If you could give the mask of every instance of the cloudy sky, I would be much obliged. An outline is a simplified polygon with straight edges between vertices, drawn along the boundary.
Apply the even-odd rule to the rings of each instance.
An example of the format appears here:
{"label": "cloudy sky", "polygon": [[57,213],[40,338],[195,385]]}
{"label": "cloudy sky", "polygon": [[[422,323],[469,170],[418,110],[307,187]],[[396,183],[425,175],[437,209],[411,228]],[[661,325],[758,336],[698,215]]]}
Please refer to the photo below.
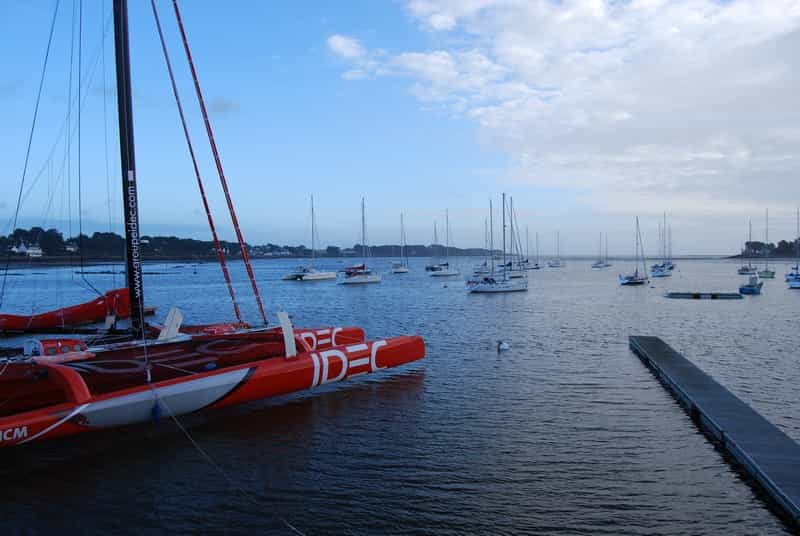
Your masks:
{"label": "cloudy sky", "polygon": [[[448,207],[456,245],[482,245],[487,199],[504,191],[514,195],[519,223],[540,234],[545,253],[559,229],[566,252],[595,252],[598,231],[609,232],[611,249],[624,254],[632,248],[633,216],[641,217],[647,249],[656,249],[656,223],[666,210],[672,223],[676,253],[735,253],[752,218],[757,239],[763,237],[764,209],[770,208],[771,240],[794,237],[794,213],[800,202],[800,58],[800,0],[662,1],[415,0],[340,4],[233,2],[222,12],[214,2],[186,2],[183,6],[187,29],[246,236],[252,242],[308,242],[308,195],[316,195],[322,242],[351,245],[358,237],[358,203],[366,195],[371,242],[397,241],[399,213],[405,211],[410,242],[431,242],[434,218],[441,226]],[[130,3],[137,146],[144,232],[208,236],[147,3]],[[21,221],[77,226],[77,136],[58,135],[67,118],[71,70],[73,101],[78,88],[72,1],[62,0],[31,155]],[[2,49],[19,51],[0,74],[1,220],[4,226],[13,212],[54,3],[4,2],[0,10]],[[109,228],[105,162],[108,153],[111,197],[116,202],[118,177],[110,34],[102,43],[109,2],[85,2],[83,22],[81,171],[83,223],[92,230]],[[202,130],[168,4],[159,1],[196,143],[202,145]],[[209,154],[203,151],[203,168],[218,221],[226,218]],[[120,227],[117,206],[113,202],[111,224]],[[77,111],[73,105],[69,120],[75,132]]]}

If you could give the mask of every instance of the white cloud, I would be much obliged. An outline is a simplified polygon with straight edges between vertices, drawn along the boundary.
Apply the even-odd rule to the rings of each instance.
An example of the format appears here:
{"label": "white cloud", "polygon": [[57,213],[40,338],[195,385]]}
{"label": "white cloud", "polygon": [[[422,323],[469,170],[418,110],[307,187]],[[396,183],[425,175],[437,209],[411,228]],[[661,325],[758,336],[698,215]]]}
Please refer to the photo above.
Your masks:
{"label": "white cloud", "polygon": [[374,53],[359,46],[353,67],[370,76],[388,75],[408,78],[412,94],[421,101],[474,121],[482,135],[516,161],[515,180],[531,183],[564,186],[580,190],[586,202],[611,211],[644,208],[724,212],[758,206],[790,209],[800,200],[800,112],[796,105],[800,84],[800,0],[675,0],[632,0],[628,2],[589,0],[413,0],[406,3],[407,13],[440,45],[433,49]]}
{"label": "white cloud", "polygon": [[349,60],[356,60],[365,56],[365,50],[358,39],[337,34],[329,37],[327,40],[327,45],[332,52],[341,58]]}

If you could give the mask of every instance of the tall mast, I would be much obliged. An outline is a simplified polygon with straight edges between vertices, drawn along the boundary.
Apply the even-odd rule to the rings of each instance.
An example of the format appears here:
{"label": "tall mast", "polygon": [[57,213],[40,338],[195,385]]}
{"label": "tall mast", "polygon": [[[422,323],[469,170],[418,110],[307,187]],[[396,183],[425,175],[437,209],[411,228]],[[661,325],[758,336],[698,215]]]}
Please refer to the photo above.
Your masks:
{"label": "tall mast", "polygon": [[502,195],[502,232],[503,262],[503,275],[505,280],[507,274],[506,267],[506,220],[505,216],[506,200],[506,195],[504,192]]}
{"label": "tall mast", "polygon": [[362,196],[361,207],[361,231],[362,253],[362,263],[365,264],[366,254],[366,249],[365,226],[365,200]]}
{"label": "tall mast", "polygon": [[491,268],[491,276],[494,277],[494,264],[493,241],[493,207],[491,197],[489,200],[489,209],[490,207],[489,216],[489,253]]}
{"label": "tall mast", "polygon": [[752,266],[751,265],[750,260],[749,249],[749,245],[752,241],[752,222],[753,221],[749,220],[748,225],[749,229],[748,236],[748,242],[745,246],[745,251],[747,255],[748,259],[748,267]]}
{"label": "tall mast", "polygon": [[450,210],[446,209],[446,233],[445,254],[445,258],[446,262],[449,256],[449,230],[450,232],[449,223],[449,211]]}
{"label": "tall mast", "polygon": [[316,232],[315,227],[315,221],[314,200],[313,193],[311,196],[311,260],[311,264],[313,268],[313,264],[315,257],[315,236]]}
{"label": "tall mast", "polygon": [[765,239],[766,243],[765,244],[765,270],[768,269],[769,245],[769,218],[768,207],[765,211],[766,216]]}
{"label": "tall mast", "polygon": [[515,247],[514,221],[513,202],[513,197],[510,197],[509,202],[509,214],[510,230],[511,248],[510,253],[512,265],[513,266]]}
{"label": "tall mast", "polygon": [[526,253],[525,258],[526,256],[526,262],[530,261],[529,256],[530,258],[529,251],[529,229],[527,224],[526,227]]}
{"label": "tall mast", "polygon": [[535,233],[536,251],[536,261],[537,265],[538,265],[540,261],[539,254],[539,237],[538,232]]}
{"label": "tall mast", "polygon": [[140,236],[134,143],[134,134],[131,89],[130,58],[128,26],[127,0],[114,0],[113,4],[117,90],[120,154],[125,234],[126,275],[131,311],[131,330],[136,338],[143,336],[143,304],[144,300],[141,264]]}

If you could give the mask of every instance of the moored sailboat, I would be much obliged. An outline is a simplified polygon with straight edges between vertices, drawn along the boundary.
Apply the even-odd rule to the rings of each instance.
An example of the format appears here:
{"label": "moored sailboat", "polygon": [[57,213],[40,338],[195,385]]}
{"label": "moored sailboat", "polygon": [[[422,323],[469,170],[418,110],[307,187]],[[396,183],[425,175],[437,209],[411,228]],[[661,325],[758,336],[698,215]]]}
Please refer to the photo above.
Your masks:
{"label": "moored sailboat", "polygon": [[758,271],[758,276],[762,279],[774,279],[775,275],[775,271],[770,268],[769,263],[770,250],[769,235],[769,216],[768,209],[766,209],[765,238],[764,255],[765,259],[764,260],[765,264],[763,270]]}
{"label": "moored sailboat", "polygon": [[[644,250],[641,238],[638,215],[635,220],[636,222],[635,240],[634,273],[627,275],[619,274],[619,283],[623,286],[633,286],[644,285],[649,281],[647,272],[646,261],[644,254]],[[639,261],[641,261],[642,273],[639,272]]]}
{"label": "moored sailboat", "polygon": [[[748,240],[745,244],[742,250],[741,256],[742,260],[742,264],[736,272],[740,275],[755,275],[757,272],[757,268],[751,265],[749,252],[752,241],[752,224],[749,220],[748,225]],[[744,264],[744,259],[747,258],[747,265]]]}
{"label": "moored sailboat", "polygon": [[449,215],[449,211],[446,209],[446,224],[445,261],[433,267],[429,272],[432,277],[448,277],[459,276],[460,272],[449,264],[449,246],[450,236]]}
{"label": "moored sailboat", "polygon": [[[279,312],[280,328],[242,329],[241,323],[187,330],[181,327],[181,314],[173,308],[162,330],[144,323],[142,312],[144,297],[138,248],[139,219],[134,156],[127,6],[126,0],[113,0],[123,193],[126,236],[126,271],[131,307],[131,338],[117,344],[90,346],[75,338],[32,340],[17,354],[7,353],[0,357],[0,392],[15,394],[0,404],[0,447],[25,444],[46,439],[177,416],[202,409],[217,408],[311,388],[423,358],[424,341],[417,335],[367,341],[361,328],[294,329],[287,314]],[[211,130],[191,59],[177,1],[173,3],[207,127]],[[218,170],[222,171],[216,148],[212,141]],[[158,15],[152,3],[159,32]]]}
{"label": "moored sailboat", "polygon": [[406,237],[404,225],[404,217],[402,213],[400,215],[400,249],[399,253],[401,259],[392,263],[392,273],[399,274],[409,273],[408,258],[406,248]]}
{"label": "moored sailboat", "polygon": [[361,264],[348,267],[341,272],[342,277],[338,281],[339,284],[350,285],[355,285],[377,283],[381,283],[382,276],[373,272],[366,264],[366,260],[369,256],[369,248],[366,243],[366,228],[365,201],[362,196],[361,205],[361,242],[362,260]]}
{"label": "moored sailboat", "polygon": [[299,266],[291,273],[284,276],[282,280],[307,281],[315,281],[336,279],[336,272],[330,271],[320,271],[315,268],[314,264],[316,245],[316,227],[315,218],[314,199],[312,194],[310,204],[311,202],[311,260],[309,265],[303,265]]}
{"label": "moored sailboat", "polygon": [[[509,278],[506,270],[495,271],[494,257],[492,255],[491,264],[491,268],[489,274],[477,274],[472,278],[466,282],[466,292],[471,293],[485,294],[494,293],[504,293],[524,291],[528,291],[528,280],[526,275],[520,278]],[[502,226],[503,232],[503,249],[502,256],[504,265],[506,264],[505,260],[506,244],[505,194],[504,193],[502,198],[503,208],[503,222]],[[491,198],[489,202],[490,224],[490,246],[489,250],[493,252],[493,211]]]}

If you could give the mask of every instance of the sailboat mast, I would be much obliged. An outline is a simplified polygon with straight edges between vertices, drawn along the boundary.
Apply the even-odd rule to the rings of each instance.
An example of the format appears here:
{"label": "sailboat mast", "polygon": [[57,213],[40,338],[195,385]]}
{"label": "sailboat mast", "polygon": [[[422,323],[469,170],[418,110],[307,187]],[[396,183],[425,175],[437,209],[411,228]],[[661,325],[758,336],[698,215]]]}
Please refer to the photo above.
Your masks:
{"label": "sailboat mast", "polygon": [[510,232],[511,247],[510,252],[511,261],[513,264],[515,253],[515,242],[514,223],[513,200],[513,196],[509,200],[509,210]]}
{"label": "sailboat mast", "polygon": [[314,198],[311,194],[311,262],[312,268],[314,263],[315,255],[315,233],[316,235],[315,225]]}
{"label": "sailboat mast", "polygon": [[539,248],[539,237],[538,232],[535,233],[536,251],[536,264],[538,265],[540,261]]}
{"label": "sailboat mast", "polygon": [[525,258],[526,256],[526,262],[530,261],[529,260],[529,229],[527,225],[526,226],[526,253]]}
{"label": "sailboat mast", "polygon": [[506,220],[505,216],[506,200],[506,195],[504,192],[502,195],[502,244],[503,252],[502,250],[503,264],[503,268],[504,280],[507,274],[506,271]]}
{"label": "sailboat mast", "polygon": [[753,221],[749,220],[748,225],[749,229],[748,236],[748,242],[745,246],[745,253],[747,254],[748,260],[748,267],[751,267],[749,251],[750,244],[752,241],[752,222]]}
{"label": "sailboat mast", "polygon": [[362,196],[361,207],[361,232],[362,254],[362,263],[365,264],[366,260],[366,249],[365,226],[365,200]]}
{"label": "sailboat mast", "polygon": [[768,207],[765,211],[766,218],[765,237],[765,245],[765,270],[769,269],[768,268],[769,248],[769,214]]}
{"label": "sailboat mast", "polygon": [[493,240],[493,206],[491,198],[489,200],[489,253],[491,268],[491,276],[494,277],[494,263]]}
{"label": "sailboat mast", "polygon": [[446,234],[445,253],[445,257],[446,263],[449,256],[449,230],[450,232],[449,223],[449,211],[450,210],[446,209]]}
{"label": "sailboat mast", "polygon": [[144,321],[143,316],[143,304],[144,300],[141,263],[140,236],[134,142],[134,133],[132,105],[127,0],[113,0],[116,71],[121,172],[123,201],[124,208],[126,275],[131,311],[131,330],[136,338],[143,336]]}

